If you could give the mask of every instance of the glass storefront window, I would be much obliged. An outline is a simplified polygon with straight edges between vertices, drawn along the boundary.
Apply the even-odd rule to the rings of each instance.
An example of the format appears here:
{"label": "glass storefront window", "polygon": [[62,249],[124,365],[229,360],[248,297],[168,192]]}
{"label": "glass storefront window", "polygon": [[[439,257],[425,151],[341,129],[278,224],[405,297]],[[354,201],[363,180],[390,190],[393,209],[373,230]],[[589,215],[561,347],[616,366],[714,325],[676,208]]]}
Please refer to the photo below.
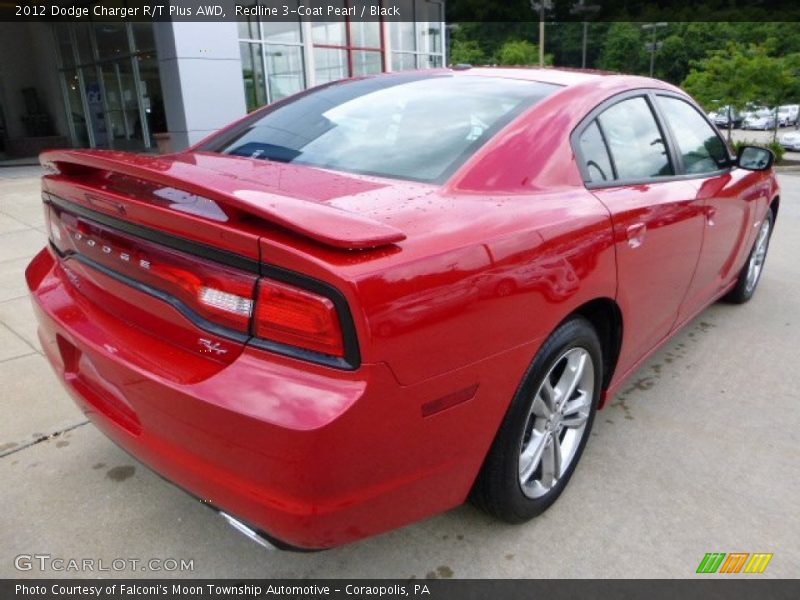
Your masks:
{"label": "glass storefront window", "polygon": [[94,22],[94,32],[98,55],[101,60],[113,58],[129,53],[130,51],[126,29],[124,23],[104,22],[100,23]]}
{"label": "glass storefront window", "polygon": [[[299,18],[291,21],[281,21],[265,20],[261,22],[262,29],[263,41],[271,43],[292,44],[302,44],[302,39]],[[283,14],[284,4],[289,11],[297,10],[298,6],[301,2],[297,0],[270,0],[261,3],[278,10],[278,14]]]}
{"label": "glass storefront window", "polygon": [[444,32],[442,22],[444,17],[442,3],[431,0],[396,0],[403,14],[414,14],[416,20],[412,22],[389,22],[391,45],[391,59],[392,69],[397,71],[417,68],[421,69],[441,67],[444,62]]}
{"label": "glass storefront window", "polygon": [[416,55],[409,53],[392,53],[392,70],[397,71],[412,70],[417,68],[416,61]]}
{"label": "glass storefront window", "polygon": [[262,23],[264,41],[272,43],[291,44],[300,44],[301,40],[301,34],[298,22],[271,22],[269,23]]}
{"label": "glass storefront window", "polygon": [[83,83],[87,109],[86,120],[87,124],[91,128],[93,136],[94,146],[98,147],[108,147],[110,144],[110,139],[108,135],[102,84],[97,77],[97,71],[96,67],[87,67],[80,70]]}
{"label": "glass storefront window", "polygon": [[168,130],[164,108],[157,61],[154,54],[145,54],[137,57],[139,75],[141,86],[140,92],[147,122],[147,129],[150,135],[166,132]]}
{"label": "glass storefront window", "polygon": [[[416,50],[415,41],[415,32],[414,23],[409,21],[390,22],[390,28],[391,46],[393,51],[402,52],[412,52]],[[413,14],[413,0],[397,0],[396,3],[402,15],[408,15]]]}
{"label": "glass storefront window", "polygon": [[105,102],[106,116],[113,147],[121,149],[134,149],[143,145],[143,131],[136,87],[132,67],[131,58],[126,58],[118,61],[106,62],[99,65],[102,76],[103,87],[100,92],[104,94]]}
{"label": "glass storefront window", "polygon": [[244,82],[245,96],[248,113],[249,112],[267,103],[263,64],[260,53],[261,45],[256,43],[241,43],[240,45]]}
{"label": "glass storefront window", "polygon": [[316,22],[312,23],[312,33],[313,43],[321,45],[346,46],[346,22],[339,22]]}
{"label": "glass storefront window", "polygon": [[[257,39],[259,38],[257,17],[248,17],[246,20],[238,21],[238,30],[240,39]],[[250,7],[254,5],[246,5]]]}
{"label": "glass storefront window", "polygon": [[66,23],[57,23],[55,26],[55,34],[59,52],[59,56],[62,67],[69,67],[75,65],[73,50],[70,35],[70,26]]}
{"label": "glass storefront window", "polygon": [[359,76],[378,73],[382,72],[382,56],[380,52],[374,51],[353,51],[352,60],[353,76]]}
{"label": "glass storefront window", "polygon": [[[60,60],[68,117],[76,146],[108,147],[126,150],[142,150],[152,146],[153,121],[159,132],[167,129],[159,81],[158,66],[154,51],[154,35],[151,23],[79,22],[74,24],[56,23],[54,29]],[[67,67],[74,64],[78,54],[79,71]]]}
{"label": "glass storefront window", "polygon": [[66,106],[75,136],[77,144],[82,147],[88,147],[90,143],[81,94],[80,83],[77,72],[74,69],[63,73],[66,96]]}
{"label": "glass storefront window", "polygon": [[[381,49],[381,23],[377,21],[365,22],[360,22],[354,21],[350,23],[351,33],[350,45],[354,47],[367,48],[372,48]],[[367,4],[378,4],[378,1]]]}
{"label": "glass storefront window", "polygon": [[314,48],[315,78],[317,84],[320,84],[348,77],[347,51],[343,49],[320,48]]}
{"label": "glass storefront window", "polygon": [[155,43],[152,23],[140,22],[131,23],[136,49],[139,51],[155,51]]}
{"label": "glass storefront window", "polygon": [[302,47],[270,44],[264,46],[267,68],[269,91],[271,101],[275,101],[303,90],[305,86],[304,65]]}
{"label": "glass storefront window", "polygon": [[425,0],[416,0],[415,11],[417,38],[417,52],[437,53],[442,51],[442,5],[438,3]]}
{"label": "glass storefront window", "polygon": [[442,67],[442,55],[418,55],[418,61],[417,68],[422,69],[434,68],[438,68]]}
{"label": "glass storefront window", "polygon": [[94,62],[94,56],[91,44],[91,40],[90,23],[75,23],[75,39],[78,51],[78,58],[79,64],[88,64]]}
{"label": "glass storefront window", "polygon": [[418,51],[434,53],[441,52],[442,43],[441,38],[441,23],[426,22],[418,24]]}
{"label": "glass storefront window", "polygon": [[[269,21],[265,19],[244,31],[240,22],[240,36],[246,35],[252,42],[240,42],[246,103],[248,112],[266,104],[300,91],[306,87],[305,64],[303,49],[303,37],[299,18],[292,21]],[[291,10],[297,8],[298,0],[269,0],[260,4],[278,9],[282,14],[284,4]]]}

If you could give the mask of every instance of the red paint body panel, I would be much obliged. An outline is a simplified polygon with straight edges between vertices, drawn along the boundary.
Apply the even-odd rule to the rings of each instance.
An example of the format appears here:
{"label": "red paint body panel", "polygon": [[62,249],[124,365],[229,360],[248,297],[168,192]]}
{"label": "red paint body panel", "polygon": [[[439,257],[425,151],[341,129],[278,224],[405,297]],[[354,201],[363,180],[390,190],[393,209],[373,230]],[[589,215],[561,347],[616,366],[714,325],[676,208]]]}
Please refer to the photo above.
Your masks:
{"label": "red paint body panel", "polygon": [[676,90],[652,79],[550,70],[472,69],[470,74],[547,81],[566,86],[512,121],[441,185],[407,182],[196,151],[155,158],[89,151],[47,153],[44,160],[124,173],[211,199],[227,216],[218,220],[140,195],[122,193],[84,170],[45,176],[43,190],[78,206],[305,277],[339,290],[350,311],[361,361],[350,371],[255,347],[249,338],[234,343],[223,334],[211,339],[227,351],[223,359],[196,350],[191,339],[210,334],[174,308],[87,265],[44,248],[26,270],[44,350],[75,400],[105,434],[166,477],[222,509],[295,546],[321,549],[369,536],[453,507],[465,500],[519,383],[544,339],[570,314],[597,299],[617,305],[623,322],[619,362],[605,383],[612,395],[634,368],[688,319],[730,287],[745,259],[757,225],[778,190],[773,174],[733,170],[717,177],[591,190],[584,186],[568,136],[592,109],[613,95],[638,87]]}
{"label": "red paint body panel", "polygon": [[702,201],[696,200],[693,187],[686,180],[661,183],[595,190],[595,195],[611,211],[617,254],[617,272],[620,281],[635,282],[635,285],[621,285],[617,295],[617,301],[624,316],[627,334],[617,367],[626,370],[641,356],[666,337],[676,323],[678,313],[695,269],[703,240],[704,224]]}

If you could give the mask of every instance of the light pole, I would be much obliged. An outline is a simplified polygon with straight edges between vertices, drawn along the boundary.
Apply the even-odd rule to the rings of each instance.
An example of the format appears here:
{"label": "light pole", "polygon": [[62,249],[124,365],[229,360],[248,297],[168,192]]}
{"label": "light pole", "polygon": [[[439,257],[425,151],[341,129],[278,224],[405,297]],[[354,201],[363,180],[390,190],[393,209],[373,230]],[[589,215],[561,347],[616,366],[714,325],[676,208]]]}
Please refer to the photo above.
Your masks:
{"label": "light pole", "polygon": [[544,67],[544,55],[545,33],[545,20],[544,22],[545,11],[552,9],[552,0],[539,0],[538,2],[534,0],[530,0],[531,10],[539,12],[539,66]]}
{"label": "light pole", "polygon": [[[598,5],[585,5],[584,0],[580,0],[578,4],[574,5],[569,11],[573,14],[592,14],[599,11],[601,7]],[[588,21],[582,21],[583,28],[582,47],[582,60],[581,67],[586,69],[587,57],[588,33]]]}
{"label": "light pole", "polygon": [[656,23],[650,23],[642,25],[642,30],[652,30],[652,41],[647,45],[651,51],[650,64],[650,77],[653,77],[654,71],[654,63],[656,50],[660,47],[661,43],[657,43],[657,28],[667,27],[668,23],[664,22],[658,22]]}

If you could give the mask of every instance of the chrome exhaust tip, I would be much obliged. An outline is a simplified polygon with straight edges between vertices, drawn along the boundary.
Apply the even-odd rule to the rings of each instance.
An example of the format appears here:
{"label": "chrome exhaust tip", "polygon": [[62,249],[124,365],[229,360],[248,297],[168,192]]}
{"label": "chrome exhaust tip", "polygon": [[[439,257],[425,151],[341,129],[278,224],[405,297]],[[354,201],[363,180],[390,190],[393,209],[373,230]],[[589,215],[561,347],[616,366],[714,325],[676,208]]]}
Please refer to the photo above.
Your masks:
{"label": "chrome exhaust tip", "polygon": [[220,514],[230,526],[250,539],[261,546],[269,550],[277,550],[277,547],[270,542],[256,531],[241,521],[230,515],[222,511],[218,511]]}

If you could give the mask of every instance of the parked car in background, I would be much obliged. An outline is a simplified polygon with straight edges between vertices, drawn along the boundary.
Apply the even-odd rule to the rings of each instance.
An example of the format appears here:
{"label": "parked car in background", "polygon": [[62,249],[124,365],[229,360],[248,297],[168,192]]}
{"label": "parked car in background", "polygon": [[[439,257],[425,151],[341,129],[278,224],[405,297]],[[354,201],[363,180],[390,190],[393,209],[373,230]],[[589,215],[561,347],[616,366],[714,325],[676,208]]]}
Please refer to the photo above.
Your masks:
{"label": "parked car in background", "polygon": [[742,122],[742,116],[734,107],[724,106],[716,111],[713,121],[719,128],[728,128],[730,122],[731,126],[735,128],[740,126]]}
{"label": "parked car in background", "polygon": [[[256,541],[299,549],[323,549],[382,532],[458,506],[468,498],[504,522],[522,523],[552,506],[570,480],[590,435],[596,412],[655,351],[718,297],[746,303],[757,290],[780,201],[770,150],[744,145],[736,157],[696,103],[677,87],[649,78],[547,69],[491,68],[405,72],[328,83],[262,108],[179,153],[157,156],[98,150],[54,150],[43,154],[42,196],[49,240],[26,269],[43,352],[74,401],[103,433],[138,459],[222,513],[227,521]],[[664,469],[681,470],[680,461],[667,460],[680,448],[645,447],[640,452],[665,452]],[[697,427],[696,418],[674,413],[679,426]],[[576,533],[566,519],[560,534],[571,540]],[[608,502],[625,495],[609,488]]]}
{"label": "parked car in background", "polygon": [[776,113],[775,109],[762,109],[757,111],[752,115],[745,118],[741,125],[741,129],[766,130],[774,129],[776,125]]}
{"label": "parked car in background", "polygon": [[793,131],[786,133],[782,134],[779,138],[779,142],[781,146],[787,150],[794,151],[800,151],[800,131]]}
{"label": "parked car in background", "polygon": [[798,115],[800,112],[800,105],[796,104],[784,105],[778,107],[778,124],[783,127],[796,125],[798,121]]}

